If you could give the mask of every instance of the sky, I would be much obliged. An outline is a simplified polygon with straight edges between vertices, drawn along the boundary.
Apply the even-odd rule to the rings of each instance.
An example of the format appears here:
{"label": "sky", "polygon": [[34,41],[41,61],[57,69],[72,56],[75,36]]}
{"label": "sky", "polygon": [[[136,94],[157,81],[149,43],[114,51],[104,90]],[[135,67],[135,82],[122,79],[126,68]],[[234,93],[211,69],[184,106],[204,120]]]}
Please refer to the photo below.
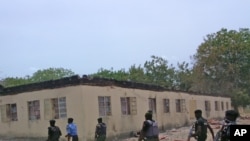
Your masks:
{"label": "sky", "polygon": [[32,74],[38,70],[50,68],[62,68],[69,69],[79,75],[96,73],[100,68],[118,70],[123,69],[127,70],[133,65],[142,65],[147,61],[151,60],[152,55],[162,57],[168,61],[168,64],[177,64],[177,62],[191,62],[190,56],[194,55],[206,36],[225,28],[229,30],[237,30],[250,27],[250,0],[209,0],[205,1],[197,0],[0,0],[0,78],[13,77],[24,77]]}

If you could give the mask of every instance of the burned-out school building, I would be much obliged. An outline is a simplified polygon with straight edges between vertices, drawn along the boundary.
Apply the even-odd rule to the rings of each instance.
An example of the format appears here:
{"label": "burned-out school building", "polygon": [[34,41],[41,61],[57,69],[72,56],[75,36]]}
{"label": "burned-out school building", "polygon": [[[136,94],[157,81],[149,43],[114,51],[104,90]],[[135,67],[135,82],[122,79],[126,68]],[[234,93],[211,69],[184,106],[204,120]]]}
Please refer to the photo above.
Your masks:
{"label": "burned-out school building", "polygon": [[66,135],[67,118],[72,117],[77,125],[80,141],[90,141],[94,140],[95,127],[97,123],[97,118],[102,117],[107,126],[107,137],[129,136],[130,131],[139,131],[142,125],[144,118],[144,114],[149,110],[153,110],[153,118],[157,121],[160,128],[163,131],[170,128],[183,126],[191,123],[194,119],[194,110],[199,109],[203,110],[203,116],[207,118],[222,118],[226,110],[231,108],[231,99],[227,97],[221,97],[182,92],[178,91],[169,91],[157,86],[125,81],[118,81],[109,79],[95,78],[89,79],[86,77],[73,76],[58,80],[54,80],[8,88],[1,88],[0,93],[0,136],[22,137],[31,138],[47,138],[47,129],[49,125],[49,120],[56,119],[56,125],[60,127],[63,135],[62,138]]}

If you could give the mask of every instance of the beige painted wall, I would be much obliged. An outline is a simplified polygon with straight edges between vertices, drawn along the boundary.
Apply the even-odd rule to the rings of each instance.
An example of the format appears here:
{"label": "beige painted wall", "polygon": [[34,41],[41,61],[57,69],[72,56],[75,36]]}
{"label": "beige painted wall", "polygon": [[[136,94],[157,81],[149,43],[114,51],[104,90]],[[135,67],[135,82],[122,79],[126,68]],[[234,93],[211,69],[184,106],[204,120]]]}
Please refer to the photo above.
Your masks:
{"label": "beige painted wall", "polygon": [[[84,103],[89,106],[86,106],[84,111],[89,114],[84,120],[86,125],[86,131],[84,137],[89,139],[94,137],[94,130],[96,123],[96,119],[99,117],[98,112],[98,96],[111,96],[112,116],[103,117],[104,121],[108,126],[108,136],[115,136],[121,133],[127,133],[130,131],[137,131],[141,128],[145,113],[148,109],[148,98],[156,98],[157,104],[157,111],[154,115],[154,119],[156,119],[161,129],[165,129],[169,126],[175,127],[179,127],[194,120],[190,118],[194,111],[190,111],[189,106],[190,105],[189,101],[191,100],[196,101],[195,108],[201,109],[205,111],[205,103],[204,105],[205,100],[211,101],[211,112],[209,112],[209,117],[204,111],[204,117],[208,118],[219,117],[223,117],[226,109],[225,107],[223,111],[214,111],[214,101],[218,101],[228,102],[231,106],[231,102],[230,98],[205,96],[193,95],[184,93],[174,92],[159,92],[142,90],[134,89],[129,89],[117,87],[95,87],[95,88],[87,86],[82,86],[83,93],[88,98],[84,99]],[[121,108],[120,97],[136,97],[137,101],[137,115],[121,115]],[[176,113],[175,99],[186,99],[186,111],[183,113]],[[163,113],[163,101],[164,97],[170,99],[171,106],[170,107],[170,113]]]}
{"label": "beige painted wall", "polygon": [[[110,86],[101,87],[97,86],[92,86],[80,85],[78,86],[74,86],[55,89],[50,89],[39,91],[22,93],[16,95],[0,96],[0,105],[7,104],[16,103],[18,112],[18,121],[16,121],[5,123],[0,120],[0,135],[5,135],[9,134],[13,136],[32,137],[47,137],[47,128],[49,125],[49,121],[44,119],[44,99],[60,97],[66,97],[67,109],[67,118],[59,119],[56,120],[56,124],[62,129],[63,136],[66,134],[65,129],[68,117],[73,117],[78,127],[78,133],[81,141],[93,140],[95,127],[97,123],[97,119],[99,116],[98,96],[111,96],[112,115],[110,116],[103,117],[103,121],[107,124],[108,136],[117,136],[123,133],[127,135],[131,131],[137,131],[141,128],[145,113],[148,109],[148,98],[156,98],[157,106],[156,114],[154,114],[154,118],[158,121],[160,128],[164,130],[168,127],[178,127],[191,122],[193,115],[193,111],[190,111],[190,107],[195,109],[198,108],[205,111],[204,101],[208,99],[211,103],[211,111],[209,114],[203,113],[204,117],[208,118],[219,117],[223,117],[226,108],[222,111],[214,111],[214,101],[218,100],[219,101],[228,102],[231,109],[231,101],[229,98],[194,95],[186,94],[188,93],[172,92],[167,91],[163,92],[150,91],[146,90],[132,89]],[[137,115],[121,115],[121,108],[120,97],[136,97],[137,109]],[[40,100],[40,109],[41,119],[36,121],[29,121],[28,118],[27,101],[31,101],[34,100]],[[175,99],[185,99],[186,104],[184,113],[176,113]],[[163,101],[164,97],[170,99],[170,113],[163,113]],[[197,104],[193,104],[194,100]]]}
{"label": "beige painted wall", "polygon": [[[79,112],[83,112],[83,108],[80,108],[83,106],[80,106],[82,102],[82,96],[81,87],[77,86],[75,87],[69,87],[56,89],[46,90],[31,92],[23,93],[15,95],[1,96],[0,99],[0,105],[16,103],[17,105],[17,111],[18,121],[14,121],[6,123],[0,122],[0,134],[3,135],[10,134],[14,136],[33,137],[42,137],[47,136],[47,128],[49,125],[49,120],[45,120],[44,117],[44,99],[51,98],[66,97],[67,107],[67,116],[75,118],[77,115],[76,122],[80,122],[83,117],[83,115],[79,114]],[[40,111],[41,119],[39,120],[29,121],[28,118],[28,107],[27,103],[28,101],[32,101],[35,100],[40,100]],[[64,135],[66,134],[65,129],[66,131],[67,118],[62,118],[64,119],[58,119],[56,120],[56,124],[60,126],[62,131]],[[79,127],[79,133],[83,132],[82,128]],[[78,106],[77,110],[73,110],[73,109],[77,109],[73,106]]]}

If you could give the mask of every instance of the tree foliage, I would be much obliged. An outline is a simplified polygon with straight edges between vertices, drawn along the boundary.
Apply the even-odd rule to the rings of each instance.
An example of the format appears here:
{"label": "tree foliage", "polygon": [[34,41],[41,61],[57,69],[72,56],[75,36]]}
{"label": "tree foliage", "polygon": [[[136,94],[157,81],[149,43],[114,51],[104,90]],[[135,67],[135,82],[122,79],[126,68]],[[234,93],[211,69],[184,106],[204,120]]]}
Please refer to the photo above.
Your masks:
{"label": "tree foliage", "polygon": [[29,82],[30,81],[26,78],[23,78],[19,77],[21,78],[17,77],[8,77],[2,80],[2,85],[5,87],[11,87],[21,85],[28,84]]}
{"label": "tree foliage", "polygon": [[225,96],[225,95],[230,96],[234,95],[235,90],[249,93],[250,83],[250,33],[249,29],[239,29],[239,31],[233,30],[222,29],[215,33],[207,35],[203,43],[199,47],[196,54],[193,56],[194,62],[194,66],[193,70],[195,75],[194,84],[192,89],[196,91],[210,93]]}
{"label": "tree foliage", "polygon": [[232,105],[236,107],[240,105],[240,106],[245,107],[250,104],[249,102],[250,100],[250,96],[249,96],[247,91],[245,90],[234,90],[234,91],[231,96],[232,100]]}
{"label": "tree foliage", "polygon": [[99,77],[112,79],[119,80],[126,80],[128,79],[128,75],[126,71],[124,70],[126,69],[121,69],[117,71],[114,71],[112,67],[110,70],[101,68],[102,69],[99,69],[97,73],[91,74],[92,77]]}
{"label": "tree foliage", "polygon": [[178,69],[175,70],[175,88],[176,90],[189,91],[193,84],[193,74],[191,68],[189,67],[189,63],[185,62],[180,63],[176,64],[178,65]]}
{"label": "tree foliage", "polygon": [[39,70],[33,74],[33,76],[29,79],[33,82],[38,82],[52,80],[59,79],[64,77],[68,77],[74,75],[75,73],[68,69],[60,68],[49,68],[47,69]]}
{"label": "tree foliage", "polygon": [[147,61],[144,64],[145,75],[147,79],[146,82],[151,83],[158,85],[163,86],[167,88],[172,89],[174,84],[174,77],[175,73],[174,69],[175,69],[171,64],[169,67],[167,60],[161,57],[155,56],[154,55],[150,57],[153,60]]}
{"label": "tree foliage", "polygon": [[[126,71],[123,69],[116,71],[112,69],[108,70],[104,69],[100,69],[97,73],[91,75],[94,76],[116,79],[117,80],[129,80],[129,81],[145,83],[150,84],[159,85],[166,88],[170,89],[174,89],[178,87],[178,90],[187,90],[189,86],[187,85],[188,81],[187,75],[184,74],[189,72],[186,67],[187,67],[187,64],[181,68],[184,70],[178,71],[178,74],[172,64],[168,66],[168,61],[162,57],[154,56],[155,55],[151,56],[151,60],[149,60],[145,62],[143,68],[140,64],[139,66],[133,65]],[[184,83],[178,81],[184,81],[185,79]],[[183,85],[184,86],[179,86],[179,85]]]}
{"label": "tree foliage", "polygon": [[147,78],[145,76],[144,69],[145,68],[141,67],[141,65],[137,66],[135,65],[133,65],[129,68],[128,73],[128,78],[130,81],[137,82],[142,82],[146,83]]}
{"label": "tree foliage", "polygon": [[39,70],[36,72],[31,76],[27,76],[22,78],[23,77],[8,77],[2,80],[2,83],[4,87],[11,87],[21,85],[32,83],[40,82],[45,81],[59,79],[65,77],[71,76],[75,74],[75,73],[68,69],[60,68],[47,68],[49,69]]}

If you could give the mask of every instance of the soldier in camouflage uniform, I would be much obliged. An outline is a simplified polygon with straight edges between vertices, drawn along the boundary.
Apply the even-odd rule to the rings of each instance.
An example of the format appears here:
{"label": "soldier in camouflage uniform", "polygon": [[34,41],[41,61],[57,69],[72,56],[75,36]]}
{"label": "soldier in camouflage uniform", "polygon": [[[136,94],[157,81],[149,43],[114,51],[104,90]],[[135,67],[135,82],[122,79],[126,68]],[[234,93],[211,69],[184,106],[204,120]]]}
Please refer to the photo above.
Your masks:
{"label": "soldier in camouflage uniform", "polygon": [[48,127],[48,137],[47,141],[59,141],[59,139],[62,134],[60,128],[57,126],[55,126],[55,120],[50,120],[50,127]]}
{"label": "soldier in camouflage uniform", "polygon": [[98,118],[97,121],[98,119],[98,124],[96,125],[95,136],[96,141],[105,141],[106,139],[106,128],[107,128],[105,123],[102,122],[102,118]]}
{"label": "soldier in camouflage uniform", "polygon": [[239,113],[237,111],[233,110],[227,110],[225,113],[225,117],[223,125],[221,129],[219,129],[221,130],[217,132],[215,139],[215,141],[230,141],[230,125],[236,125],[236,123],[237,125],[236,120],[239,115]]}

